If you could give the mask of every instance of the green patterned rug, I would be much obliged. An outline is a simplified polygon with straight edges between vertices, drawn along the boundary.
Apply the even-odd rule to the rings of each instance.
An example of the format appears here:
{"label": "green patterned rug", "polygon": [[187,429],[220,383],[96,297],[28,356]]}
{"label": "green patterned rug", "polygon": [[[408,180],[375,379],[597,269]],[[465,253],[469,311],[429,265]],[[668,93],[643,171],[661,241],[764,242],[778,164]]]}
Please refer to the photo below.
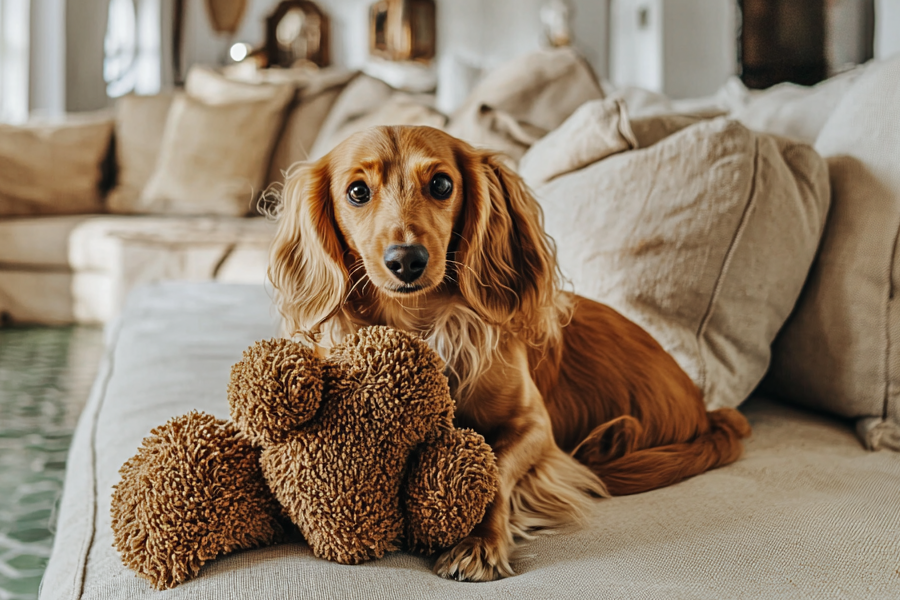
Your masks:
{"label": "green patterned rug", "polygon": [[0,327],[0,600],[36,599],[39,585],[52,545],[55,512],[64,479],[66,458],[75,424],[86,400],[103,351],[103,338],[101,329],[82,327]]}

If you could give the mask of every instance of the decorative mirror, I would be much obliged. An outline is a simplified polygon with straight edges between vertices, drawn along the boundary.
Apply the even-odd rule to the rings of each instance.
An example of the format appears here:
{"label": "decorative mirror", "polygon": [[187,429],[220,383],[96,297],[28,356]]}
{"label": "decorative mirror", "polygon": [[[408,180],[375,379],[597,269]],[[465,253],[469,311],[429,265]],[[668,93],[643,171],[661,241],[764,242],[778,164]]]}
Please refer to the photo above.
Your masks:
{"label": "decorative mirror", "polygon": [[300,63],[309,62],[321,67],[330,65],[329,38],[329,21],[327,15],[311,0],[282,0],[266,21],[265,59],[268,67],[291,67]]}
{"label": "decorative mirror", "polygon": [[394,61],[407,61],[411,60],[428,61],[435,56],[436,46],[436,10],[434,0],[380,0],[372,5],[370,13],[370,54]]}

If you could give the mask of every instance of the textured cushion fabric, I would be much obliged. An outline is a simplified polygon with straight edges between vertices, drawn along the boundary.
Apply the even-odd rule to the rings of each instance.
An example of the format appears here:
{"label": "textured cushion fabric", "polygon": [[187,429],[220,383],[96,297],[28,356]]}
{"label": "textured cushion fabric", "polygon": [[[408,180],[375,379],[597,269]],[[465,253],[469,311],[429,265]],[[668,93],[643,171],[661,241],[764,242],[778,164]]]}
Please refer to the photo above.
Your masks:
{"label": "textured cushion fabric", "polygon": [[832,190],[832,208],[820,252],[797,308],[774,347],[771,384],[783,397],[847,417],[869,419],[865,438],[870,447],[888,446],[900,450],[900,303],[895,292],[900,276],[900,127],[900,57],[868,67],[842,99],[820,133],[815,147],[828,161]]}
{"label": "textured cushion fabric", "polygon": [[703,118],[712,118],[725,115],[744,106],[751,94],[738,77],[730,77],[715,94],[703,97],[682,99],[673,99],[661,93],[634,87],[613,88],[608,82],[604,82],[604,87],[607,97],[621,100],[625,103],[632,118],[638,118],[677,114],[690,115]]}
{"label": "textured cushion fabric", "polygon": [[807,87],[789,83],[782,83],[766,90],[748,95],[746,103],[732,112],[730,116],[751,129],[794,138],[813,144],[824,124],[843,96],[866,67],[859,67],[829,79],[813,87]]}
{"label": "textured cushion fabric", "polygon": [[168,93],[149,96],[128,95],[118,100],[116,108],[115,139],[115,151],[117,174],[116,186],[110,193],[107,199],[107,207],[111,212],[122,213],[133,213],[140,207],[139,198],[156,165],[168,114],[175,94]]}
{"label": "textured cushion fabric", "polygon": [[68,117],[65,122],[54,124],[32,124],[17,126],[0,124],[0,217],[22,215],[83,214],[103,211],[103,197],[101,186],[104,176],[104,163],[109,151],[113,128],[112,116],[103,115]]}
{"label": "textured cushion fabric", "polygon": [[69,270],[69,238],[73,230],[87,221],[98,218],[96,215],[26,217],[11,219],[0,219],[0,268],[39,268],[45,270]]}
{"label": "textured cushion fabric", "polygon": [[137,285],[164,280],[216,281],[259,284],[265,281],[268,258],[267,251],[273,232],[273,223],[261,218],[115,215],[92,215],[9,219],[0,221],[0,311],[16,322],[54,324],[107,322],[117,314],[127,293]]}
{"label": "textured cushion fabric", "polygon": [[742,460],[663,490],[596,502],[583,523],[527,543],[512,565],[519,575],[502,581],[474,584],[443,580],[430,573],[431,560],[401,553],[358,566],[340,565],[314,558],[305,544],[288,544],[231,555],[208,563],[197,578],[162,594],[124,567],[113,548],[109,514],[111,486],[118,480],[118,469],[155,425],[195,408],[226,418],[228,369],[252,341],[273,336],[276,330],[270,298],[261,287],[172,284],[146,288],[132,297],[117,326],[111,329],[108,353],[73,440],[53,552],[41,587],[42,600],[190,598],[345,599],[600,598],[642,597],[655,598],[895,598],[900,596],[900,579],[896,576],[900,523],[895,501],[900,490],[900,455],[864,452],[846,425],[756,398],[742,408],[755,429]]}
{"label": "textured cushion fabric", "polygon": [[827,170],[823,159],[805,144],[752,132],[736,122],[721,118],[695,124],[645,149],[617,154],[555,179],[535,190],[544,210],[547,232],[557,240],[559,262],[576,292],[610,305],[643,327],[669,351],[703,391],[708,407],[736,406],[745,400],[767,371],[771,343],[795,304],[818,246],[829,203]]}
{"label": "textured cushion fabric", "polygon": [[196,65],[191,67],[185,80],[185,92],[193,98],[211,105],[222,105],[243,102],[254,102],[272,99],[281,95],[285,89],[296,90],[295,82],[287,82],[280,84],[265,82],[254,83],[234,80],[208,67]]}
{"label": "textured cushion fabric", "polygon": [[497,150],[497,131],[493,119],[484,117],[492,111],[499,111],[521,127],[544,132],[552,131],[585,102],[603,98],[603,93],[593,72],[585,60],[570,48],[544,50],[517,58],[488,73],[469,95],[464,103],[452,116],[447,126],[447,132],[476,146],[488,147]]}
{"label": "textured cushion fabric", "polygon": [[446,122],[446,116],[430,106],[434,99],[430,94],[412,94],[396,90],[385,83],[368,75],[360,74],[349,83],[338,98],[321,127],[310,152],[310,159],[315,160],[325,155],[333,148],[356,132],[368,127],[384,125],[423,125],[442,128]]}
{"label": "textured cushion fabric", "polygon": [[283,182],[285,172],[296,162],[308,160],[313,146],[326,119],[340,95],[354,74],[345,71],[336,73],[324,73],[309,82],[307,86],[300,90],[295,100],[290,107],[286,121],[275,148],[269,170],[268,178],[269,182]]}
{"label": "textured cushion fabric", "polygon": [[526,183],[533,188],[540,186],[554,178],[582,168],[613,154],[636,148],[638,144],[630,125],[624,102],[616,98],[588,102],[583,105],[559,127],[535,143],[520,161],[519,170]]}
{"label": "textured cushion fabric", "polygon": [[7,320],[17,323],[36,323],[50,325],[66,325],[75,321],[73,296],[73,286],[74,274],[66,271],[33,270],[0,266],[0,320]]}
{"label": "textured cushion fabric", "polygon": [[170,110],[155,170],[142,192],[137,210],[152,213],[242,216],[251,212],[254,197],[265,186],[272,151],[284,119],[285,108],[295,93],[292,87],[286,86],[265,86],[273,89],[271,97],[262,99],[209,104],[186,95],[175,98]]}

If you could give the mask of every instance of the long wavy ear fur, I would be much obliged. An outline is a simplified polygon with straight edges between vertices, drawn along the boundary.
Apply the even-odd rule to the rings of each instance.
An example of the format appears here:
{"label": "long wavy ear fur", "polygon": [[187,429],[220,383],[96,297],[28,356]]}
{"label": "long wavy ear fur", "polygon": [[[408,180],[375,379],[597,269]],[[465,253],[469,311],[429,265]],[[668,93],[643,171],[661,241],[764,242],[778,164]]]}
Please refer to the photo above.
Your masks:
{"label": "long wavy ear fur", "polygon": [[558,333],[564,301],[560,294],[561,278],[557,267],[554,243],[544,232],[542,210],[519,176],[503,164],[501,157],[491,152],[462,148],[457,157],[464,175],[466,191],[457,261],[461,264],[457,272],[460,291],[468,303],[482,319],[496,326],[511,326],[533,343],[541,343]]}
{"label": "long wavy ear fur", "polygon": [[284,320],[287,334],[300,335],[311,341],[315,340],[323,323],[336,314],[343,304],[347,290],[348,273],[342,259],[343,251],[337,232],[330,189],[330,166],[326,157],[314,163],[299,165],[288,174],[278,215],[278,227],[270,248],[268,276],[275,289],[275,301]]}

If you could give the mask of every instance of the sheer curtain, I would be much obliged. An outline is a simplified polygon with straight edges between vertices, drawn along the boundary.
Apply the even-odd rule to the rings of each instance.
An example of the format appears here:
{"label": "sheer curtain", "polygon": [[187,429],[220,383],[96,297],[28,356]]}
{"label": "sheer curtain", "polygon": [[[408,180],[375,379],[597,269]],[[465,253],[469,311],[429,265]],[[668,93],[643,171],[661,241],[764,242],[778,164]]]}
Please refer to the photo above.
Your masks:
{"label": "sheer curtain", "polygon": [[29,0],[0,0],[0,122],[22,122],[28,118],[29,27]]}

